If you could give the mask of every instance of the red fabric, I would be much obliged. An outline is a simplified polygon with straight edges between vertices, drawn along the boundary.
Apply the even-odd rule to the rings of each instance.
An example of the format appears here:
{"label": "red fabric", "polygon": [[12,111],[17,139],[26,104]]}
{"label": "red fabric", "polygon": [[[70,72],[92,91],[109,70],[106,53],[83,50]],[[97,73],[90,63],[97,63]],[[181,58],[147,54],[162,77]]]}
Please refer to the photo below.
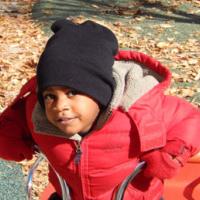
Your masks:
{"label": "red fabric", "polygon": [[167,153],[170,154],[173,159],[173,160],[178,161],[178,162],[182,168],[183,165],[184,167],[184,165],[188,160],[191,156],[191,152],[190,151],[183,141],[179,140],[172,140],[174,141],[170,141],[166,144],[167,145],[163,147],[162,151]]}
{"label": "red fabric", "polygon": [[11,160],[20,161],[24,159],[30,159],[32,158],[33,150],[33,144],[30,132],[27,127],[26,121],[25,104],[24,100],[23,99],[19,99],[16,103],[7,108],[0,117],[0,157],[7,160]]}
{"label": "red fabric", "polygon": [[179,140],[175,141],[168,141],[170,142],[166,144],[166,146],[162,148],[157,150],[153,150],[152,152],[148,153],[145,154],[141,159],[145,161],[146,161],[146,168],[143,173],[145,176],[150,177],[156,177],[160,179],[163,179],[170,178],[176,175],[181,167],[185,164],[191,155],[191,154],[187,148],[186,149],[185,143]]}
{"label": "red fabric", "polygon": [[[70,186],[73,200],[106,200],[114,198],[114,192],[118,186],[127,175],[130,174],[138,162],[141,153],[151,156],[154,149],[162,149],[168,145],[169,141],[175,140],[179,140],[183,141],[190,154],[194,154],[200,147],[199,133],[200,127],[200,115],[199,111],[186,102],[175,97],[165,96],[163,93],[164,89],[168,87],[171,75],[167,69],[162,66],[159,62],[141,53],[127,51],[122,51],[116,56],[116,60],[133,60],[150,68],[164,77],[164,80],[134,103],[127,113],[119,108],[113,111],[111,116],[102,129],[95,131],[89,136],[85,138],[81,144],[82,152],[81,161],[79,165],[75,165],[74,161],[76,146],[74,141],[63,138],[35,132],[32,122],[32,114],[37,98],[35,92],[36,85],[34,77],[23,89],[15,102],[23,102],[17,109],[18,111],[12,117],[16,122],[9,124],[9,131],[1,126],[0,133],[0,140],[4,144],[0,146],[0,156],[6,158],[18,160],[29,157],[32,148],[27,142],[31,138],[30,133],[42,151],[48,158],[51,164]],[[141,173],[128,187],[125,194],[126,200],[158,200],[162,190],[162,181],[157,178],[152,178],[144,177]],[[20,111],[22,107],[24,110],[24,103],[26,106],[26,120],[20,115],[25,113]],[[54,184],[55,188],[59,187],[54,175],[50,181]],[[151,159],[161,159],[159,150]],[[16,140],[15,147],[11,147],[10,141]],[[179,159],[187,160],[187,155],[184,159],[185,154],[179,156]],[[175,151],[169,144],[168,151]],[[3,113],[8,113],[9,108]],[[163,150],[161,154],[167,154]],[[165,155],[163,161],[166,162]],[[20,158],[21,153],[24,155]],[[28,91],[32,92],[28,95]],[[9,118],[12,114],[8,114]]]}

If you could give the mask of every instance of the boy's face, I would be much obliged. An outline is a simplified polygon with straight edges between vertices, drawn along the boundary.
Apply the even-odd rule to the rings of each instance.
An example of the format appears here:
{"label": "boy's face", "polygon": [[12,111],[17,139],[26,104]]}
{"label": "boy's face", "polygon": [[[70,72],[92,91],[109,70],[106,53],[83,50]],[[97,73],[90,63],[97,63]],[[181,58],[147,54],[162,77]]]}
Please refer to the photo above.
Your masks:
{"label": "boy's face", "polygon": [[91,98],[80,93],[74,90],[69,89],[65,87],[56,86],[54,87],[50,87],[46,89],[43,93],[44,102],[45,106],[45,111],[47,118],[50,122],[69,136],[71,136],[77,133],[85,133],[89,131],[92,127],[100,111],[99,105]]}

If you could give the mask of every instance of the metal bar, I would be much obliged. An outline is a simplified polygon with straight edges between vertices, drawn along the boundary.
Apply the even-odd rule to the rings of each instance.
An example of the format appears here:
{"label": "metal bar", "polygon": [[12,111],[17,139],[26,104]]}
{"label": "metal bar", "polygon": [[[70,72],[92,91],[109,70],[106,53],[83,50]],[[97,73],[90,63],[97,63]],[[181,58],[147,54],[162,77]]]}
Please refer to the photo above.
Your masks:
{"label": "metal bar", "polygon": [[[32,193],[31,195],[33,180],[33,175],[37,168],[40,163],[44,160],[46,160],[49,164],[50,165],[51,165],[47,158],[46,157],[43,153],[38,153],[38,157],[30,169],[27,177],[27,183],[26,190],[28,198],[28,200],[32,200]],[[55,173],[59,181],[61,187],[62,193],[62,199],[65,200],[71,200],[69,188],[65,180],[57,173],[55,169],[51,166]]]}
{"label": "metal bar", "polygon": [[62,195],[62,200],[71,200],[69,189],[69,188],[65,180],[53,169],[59,181],[61,187]]}
{"label": "metal bar", "polygon": [[123,181],[118,190],[116,195],[115,200],[123,200],[123,197],[126,189],[128,185],[136,176],[139,172],[141,172],[145,165],[145,162],[143,161],[139,163],[134,170],[132,174],[131,174]]}
{"label": "metal bar", "polygon": [[27,179],[26,191],[28,196],[28,200],[32,200],[31,192],[32,188],[33,179],[33,175],[38,166],[45,158],[43,155],[44,154],[38,154],[38,157],[30,169],[28,174]]}

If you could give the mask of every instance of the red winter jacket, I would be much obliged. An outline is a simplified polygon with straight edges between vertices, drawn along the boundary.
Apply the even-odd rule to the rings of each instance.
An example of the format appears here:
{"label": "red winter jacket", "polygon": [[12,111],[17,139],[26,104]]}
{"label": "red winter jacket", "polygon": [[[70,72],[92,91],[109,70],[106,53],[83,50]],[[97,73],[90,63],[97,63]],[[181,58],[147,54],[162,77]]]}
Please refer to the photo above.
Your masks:
{"label": "red winter jacket", "polygon": [[[171,76],[168,70],[155,60],[141,53],[129,51],[121,51],[116,57],[116,61],[132,61],[153,71],[161,78],[159,83],[140,96],[131,104],[128,98],[123,98],[116,104],[111,104],[112,113],[97,130],[93,131],[79,142],[75,139],[71,138],[67,138],[63,135],[46,126],[46,122],[40,112],[36,121],[33,115],[37,115],[36,106],[38,108],[36,92],[36,81],[34,76],[22,89],[20,93],[11,106],[6,109],[0,117],[0,157],[9,160],[14,160],[19,161],[26,158],[30,159],[33,153],[33,145],[35,142],[46,156],[53,167],[66,181],[70,188],[71,195],[73,200],[104,200],[113,199],[117,189],[123,180],[132,172],[139,161],[141,154],[150,152],[154,149],[161,149],[171,140],[180,140],[184,142],[192,155],[199,150],[200,144],[199,136],[200,124],[200,112],[185,101],[172,96],[166,96],[163,92],[169,85]],[[124,200],[158,200],[162,195],[163,185],[161,180],[157,178],[146,177],[141,174],[129,185],[125,193]],[[50,172],[50,180],[56,188],[58,193],[61,193],[59,186],[54,174]],[[82,152],[80,159],[76,163],[77,149],[77,144],[80,144]],[[123,96],[127,93],[130,91],[124,90]],[[145,84],[146,79],[140,82]],[[119,95],[114,101],[118,101]],[[124,103],[125,107],[120,103]],[[38,127],[41,128],[38,132]]]}

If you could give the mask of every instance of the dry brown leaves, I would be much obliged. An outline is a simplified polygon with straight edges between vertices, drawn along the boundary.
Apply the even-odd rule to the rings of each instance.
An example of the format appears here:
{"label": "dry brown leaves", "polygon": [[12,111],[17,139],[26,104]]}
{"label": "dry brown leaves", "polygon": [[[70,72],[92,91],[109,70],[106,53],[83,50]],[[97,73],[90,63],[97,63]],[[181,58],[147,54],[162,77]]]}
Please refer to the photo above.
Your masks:
{"label": "dry brown leaves", "polygon": [[35,67],[36,63],[45,43],[46,39],[42,32],[39,24],[33,23],[30,19],[22,17],[18,17],[0,16],[0,42],[1,46],[0,51],[0,75],[1,79],[0,84],[0,111],[15,97],[18,92],[20,88],[28,79],[34,75]]}

